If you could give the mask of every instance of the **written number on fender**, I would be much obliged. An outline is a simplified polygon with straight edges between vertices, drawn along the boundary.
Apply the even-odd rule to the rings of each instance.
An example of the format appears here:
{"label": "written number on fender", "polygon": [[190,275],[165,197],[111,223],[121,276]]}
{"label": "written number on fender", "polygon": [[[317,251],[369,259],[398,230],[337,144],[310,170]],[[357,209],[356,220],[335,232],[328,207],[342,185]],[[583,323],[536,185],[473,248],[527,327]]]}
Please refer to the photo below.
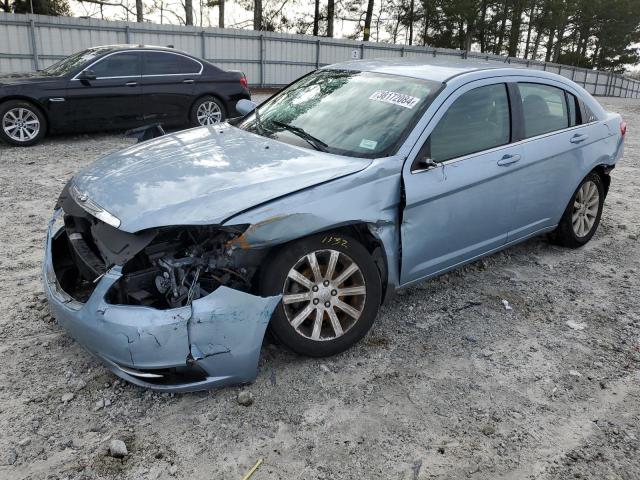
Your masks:
{"label": "written number on fender", "polygon": [[345,239],[340,237],[332,236],[327,236],[323,238],[322,243],[328,243],[326,244],[337,246],[341,246],[345,248],[348,248],[348,241]]}

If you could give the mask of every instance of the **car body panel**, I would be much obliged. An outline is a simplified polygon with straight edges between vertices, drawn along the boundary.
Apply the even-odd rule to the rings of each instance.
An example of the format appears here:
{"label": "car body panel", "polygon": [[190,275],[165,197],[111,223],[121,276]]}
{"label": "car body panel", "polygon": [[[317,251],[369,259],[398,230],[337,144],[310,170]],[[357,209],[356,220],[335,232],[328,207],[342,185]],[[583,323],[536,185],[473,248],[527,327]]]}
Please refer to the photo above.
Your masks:
{"label": "car body panel", "polygon": [[167,225],[216,224],[248,208],[289,193],[359,171],[369,165],[372,160],[344,157],[293,146],[247,132],[225,124],[213,127],[200,127],[163,136],[128,148],[104,157],[76,175],[74,182],[79,189],[121,221],[120,230],[131,232]]}
{"label": "car body panel", "polygon": [[[441,92],[412,129],[394,155],[373,160],[338,156],[285,144],[226,125],[193,129],[139,144],[107,156],[73,177],[80,191],[121,220],[121,230],[132,232],[169,225],[195,225],[248,226],[228,246],[232,251],[266,251],[311,234],[341,228],[364,227],[379,247],[383,265],[378,264],[386,291],[393,292],[536,235],[554,229],[578,184],[588,173],[601,166],[612,167],[621,157],[624,146],[619,115],[606,112],[593,98],[573,82],[553,74],[502,66],[448,62],[430,67],[411,61],[369,61],[339,64],[330,68],[370,70],[444,81]],[[128,326],[117,306],[109,305],[103,313],[105,288],[121,274],[115,266],[101,280],[90,301],[94,310],[76,316],[55,294],[55,278],[51,279],[50,239],[48,243],[45,267],[45,289],[55,314],[71,317],[61,321],[79,341],[100,357],[120,377],[141,386],[167,390],[192,390],[253,380],[265,327],[279,297],[264,298],[224,287],[178,311],[144,312],[142,324],[125,335],[110,332],[117,347],[109,348],[97,343],[76,322],[102,323],[108,315],[115,324]],[[489,83],[512,83],[525,80],[554,84],[579,97],[597,117],[598,121],[529,139],[514,138],[511,144],[448,161],[439,166],[416,170],[411,168],[422,146],[450,104],[465,91]],[[208,372],[208,381],[159,386],[127,371],[126,367],[167,367],[185,361],[185,354]],[[172,345],[161,365],[155,361],[156,343]],[[496,164],[506,154],[520,155],[520,161],[504,167]],[[589,136],[587,141],[576,144],[569,142],[577,132]],[[166,344],[165,333],[173,327],[176,337]],[[141,311],[124,306],[132,316]]]}

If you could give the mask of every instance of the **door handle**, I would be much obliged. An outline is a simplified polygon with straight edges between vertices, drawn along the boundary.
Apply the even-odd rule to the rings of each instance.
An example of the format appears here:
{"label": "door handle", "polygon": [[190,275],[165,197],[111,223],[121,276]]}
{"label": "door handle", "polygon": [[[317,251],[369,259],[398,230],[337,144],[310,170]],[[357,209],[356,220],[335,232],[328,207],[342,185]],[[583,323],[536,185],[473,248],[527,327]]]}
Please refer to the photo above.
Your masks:
{"label": "door handle", "polygon": [[126,86],[133,87],[138,85],[138,82],[134,81],[130,81],[130,82],[125,83]]}
{"label": "door handle", "polygon": [[571,143],[579,143],[587,139],[588,139],[588,135],[584,134],[575,134],[570,140]]}
{"label": "door handle", "polygon": [[517,162],[521,159],[521,155],[517,154],[512,154],[514,155],[506,154],[508,155],[504,155],[501,159],[497,161],[497,165],[502,166],[507,166]]}
{"label": "door handle", "polygon": [[189,84],[193,84],[194,82],[194,80],[192,79],[186,79],[181,83]]}

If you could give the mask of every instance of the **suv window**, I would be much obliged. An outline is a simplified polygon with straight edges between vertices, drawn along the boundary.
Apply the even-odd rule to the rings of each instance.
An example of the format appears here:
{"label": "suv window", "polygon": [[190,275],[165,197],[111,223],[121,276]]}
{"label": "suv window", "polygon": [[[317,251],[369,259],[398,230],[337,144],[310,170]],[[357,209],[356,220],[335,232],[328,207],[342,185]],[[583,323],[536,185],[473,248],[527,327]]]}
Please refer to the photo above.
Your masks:
{"label": "suv window", "polygon": [[144,75],[158,75],[181,74],[195,74],[199,73],[201,69],[201,65],[197,62],[185,56],[170,53],[156,52],[144,52],[145,61],[144,70]]}
{"label": "suv window", "polygon": [[510,143],[510,117],[508,96],[505,84],[496,84],[476,88],[465,93],[455,100],[433,131],[428,139],[430,150],[430,158],[435,162],[440,162]]}
{"label": "suv window", "polygon": [[547,85],[530,83],[519,83],[518,86],[522,102],[524,121],[524,137],[528,138],[550,132],[563,129],[569,127],[569,115],[564,90],[559,88]]}
{"label": "suv window", "polygon": [[124,52],[111,55],[93,65],[89,68],[95,73],[98,78],[111,77],[117,77],[138,76],[141,74],[139,53],[135,52]]}

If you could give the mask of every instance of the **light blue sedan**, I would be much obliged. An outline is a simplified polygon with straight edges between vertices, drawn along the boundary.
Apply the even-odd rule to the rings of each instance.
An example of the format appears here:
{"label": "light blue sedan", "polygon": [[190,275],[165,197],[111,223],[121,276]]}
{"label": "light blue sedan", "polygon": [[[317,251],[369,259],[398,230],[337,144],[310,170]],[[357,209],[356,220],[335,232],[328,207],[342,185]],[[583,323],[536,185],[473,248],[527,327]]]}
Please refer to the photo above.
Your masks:
{"label": "light blue sedan", "polygon": [[381,304],[396,291],[535,236],[548,232],[555,242],[574,249],[587,243],[596,232],[610,181],[609,174],[622,155],[626,125],[618,114],[607,112],[582,87],[558,75],[504,65],[466,61],[427,64],[416,61],[369,61],[351,62],[325,67],[300,79],[258,107],[246,100],[236,106],[246,116],[230,123],[197,128],[155,138],[107,156],[75,175],[65,187],[50,225],[44,267],[45,290],[55,317],[79,343],[103,360],[118,377],[148,388],[185,391],[253,381],[267,326],[278,341],[299,354],[321,356],[337,354],[360,340],[372,326]]}

